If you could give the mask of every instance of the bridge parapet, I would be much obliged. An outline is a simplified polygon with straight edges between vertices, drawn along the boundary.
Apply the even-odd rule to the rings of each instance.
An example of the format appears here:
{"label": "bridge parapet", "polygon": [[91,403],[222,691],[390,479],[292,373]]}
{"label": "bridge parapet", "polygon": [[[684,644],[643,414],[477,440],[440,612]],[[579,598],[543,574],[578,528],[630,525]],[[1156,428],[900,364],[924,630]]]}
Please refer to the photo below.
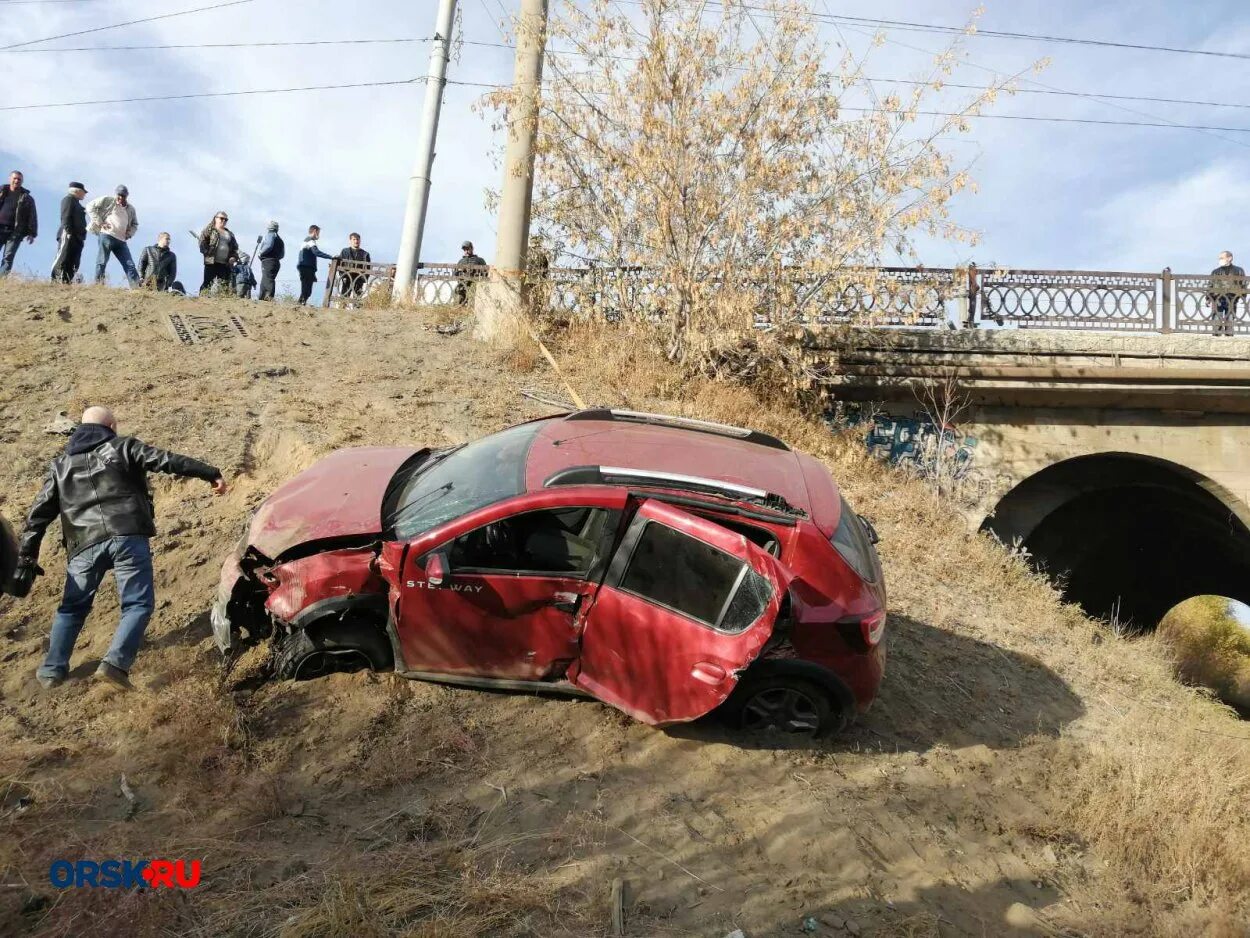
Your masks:
{"label": "bridge parapet", "polygon": [[[750,325],[759,330],[798,327],[814,330],[854,326],[939,330],[1014,331],[1055,330],[1110,333],[1250,335],[1250,278],[1162,272],[1007,269],[980,269],[973,265],[965,268],[865,267],[816,272],[799,267],[780,267],[763,276],[745,272],[733,287],[754,309]],[[663,321],[675,302],[672,287],[659,273],[639,267],[589,266],[547,269],[528,275],[536,310],[550,314]],[[417,300],[433,306],[464,303],[469,282],[487,273],[486,268],[469,273],[450,264],[423,264],[417,273]]]}

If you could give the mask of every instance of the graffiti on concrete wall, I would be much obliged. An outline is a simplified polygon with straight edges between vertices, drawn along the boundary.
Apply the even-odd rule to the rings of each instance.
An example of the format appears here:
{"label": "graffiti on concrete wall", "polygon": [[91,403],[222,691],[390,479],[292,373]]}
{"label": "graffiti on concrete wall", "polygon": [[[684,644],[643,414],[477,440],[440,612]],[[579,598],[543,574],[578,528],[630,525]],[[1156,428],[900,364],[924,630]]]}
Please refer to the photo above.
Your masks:
{"label": "graffiti on concrete wall", "polygon": [[1000,489],[1005,484],[1010,487],[1007,477],[977,458],[980,439],[953,425],[940,426],[922,409],[902,417],[844,402],[833,417],[834,424],[862,434],[866,446],[873,455],[917,476],[939,483],[943,490],[971,504],[1001,495]]}
{"label": "graffiti on concrete wall", "polygon": [[872,454],[889,462],[911,470],[922,476],[929,476],[938,471],[956,479],[964,477],[974,466],[978,438],[962,433],[956,426],[939,427],[925,412],[918,411],[909,416],[898,416],[882,413],[866,413],[859,409],[848,409],[843,416],[844,425],[864,431],[866,445]]}

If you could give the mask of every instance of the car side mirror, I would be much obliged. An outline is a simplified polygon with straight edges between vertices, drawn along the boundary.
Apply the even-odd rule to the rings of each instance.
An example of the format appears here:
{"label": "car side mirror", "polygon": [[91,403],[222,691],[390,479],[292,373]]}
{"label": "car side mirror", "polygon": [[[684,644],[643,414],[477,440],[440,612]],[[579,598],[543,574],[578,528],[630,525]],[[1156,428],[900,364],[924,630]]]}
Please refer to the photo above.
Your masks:
{"label": "car side mirror", "polygon": [[433,553],[426,559],[425,570],[429,586],[434,587],[442,585],[450,580],[451,574],[450,563],[444,553]]}

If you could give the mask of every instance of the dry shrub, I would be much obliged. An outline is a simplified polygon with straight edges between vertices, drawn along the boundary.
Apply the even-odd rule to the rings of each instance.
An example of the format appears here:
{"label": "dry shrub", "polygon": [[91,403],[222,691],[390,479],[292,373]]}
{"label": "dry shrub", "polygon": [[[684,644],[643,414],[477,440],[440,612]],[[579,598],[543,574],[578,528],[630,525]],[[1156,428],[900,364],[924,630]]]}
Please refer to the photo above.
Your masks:
{"label": "dry shrub", "polygon": [[1158,635],[1168,643],[1175,657],[1177,674],[1183,682],[1212,689],[1224,702],[1250,713],[1250,631],[1240,625],[1230,614],[1228,601],[1222,597],[1202,596],[1187,600],[1168,613],[1158,627]]}

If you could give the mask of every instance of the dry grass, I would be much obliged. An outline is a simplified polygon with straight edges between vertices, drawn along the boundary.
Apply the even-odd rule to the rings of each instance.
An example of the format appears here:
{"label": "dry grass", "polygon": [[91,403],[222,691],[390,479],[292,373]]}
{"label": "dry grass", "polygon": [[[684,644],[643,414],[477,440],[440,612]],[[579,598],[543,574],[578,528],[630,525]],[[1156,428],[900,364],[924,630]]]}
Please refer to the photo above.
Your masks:
{"label": "dry grass", "polygon": [[1234,620],[1230,614],[1227,601],[1220,597],[1208,596],[1193,598],[1173,609],[1159,625],[1158,634],[1170,647],[1176,662],[1177,675],[1182,681],[1212,690],[1225,702],[1245,712],[1250,712],[1250,632]]}
{"label": "dry grass", "polygon": [[[1081,916],[1078,923],[1117,934],[1132,920],[1158,934],[1205,931],[1232,935],[1250,919],[1250,736],[1250,726],[1174,681],[1168,648],[1155,638],[1120,638],[1062,603],[1048,583],[1030,570],[1023,558],[969,529],[964,518],[932,497],[923,483],[884,466],[867,455],[858,438],[831,433],[826,425],[803,414],[794,397],[685,375],[663,357],[661,344],[646,328],[579,323],[551,338],[564,372],[589,401],[647,407],[760,429],[776,434],[826,462],[857,508],[878,524],[893,609],[953,631],[974,634],[1002,647],[1034,656],[1072,685],[1089,709],[1082,726],[1064,740],[1048,794],[1057,798],[1075,834],[1093,844],[1111,872],[1104,914]],[[989,624],[972,622],[974,606],[1014,609],[1014,618]]]}

